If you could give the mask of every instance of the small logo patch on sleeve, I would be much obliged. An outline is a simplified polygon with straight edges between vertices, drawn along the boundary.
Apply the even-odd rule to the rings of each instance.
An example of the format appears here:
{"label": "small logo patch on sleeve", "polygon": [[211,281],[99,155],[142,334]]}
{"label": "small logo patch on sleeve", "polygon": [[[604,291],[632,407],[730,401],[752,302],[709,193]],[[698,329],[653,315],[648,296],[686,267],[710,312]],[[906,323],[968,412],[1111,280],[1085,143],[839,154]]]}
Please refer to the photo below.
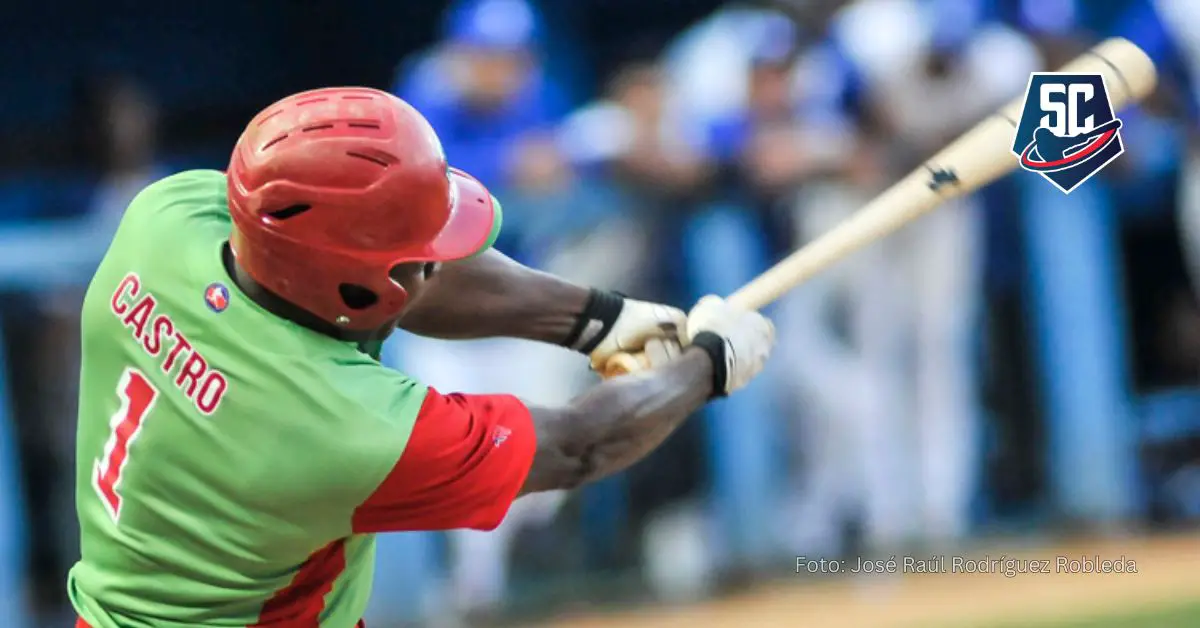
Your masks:
{"label": "small logo patch on sleeve", "polygon": [[511,433],[511,429],[504,426],[496,426],[493,431],[492,440],[495,447],[499,447],[501,445],[507,440]]}
{"label": "small logo patch on sleeve", "polygon": [[226,310],[230,302],[230,294],[228,288],[223,284],[218,282],[209,285],[205,290],[204,299],[209,309],[216,313],[220,313]]}

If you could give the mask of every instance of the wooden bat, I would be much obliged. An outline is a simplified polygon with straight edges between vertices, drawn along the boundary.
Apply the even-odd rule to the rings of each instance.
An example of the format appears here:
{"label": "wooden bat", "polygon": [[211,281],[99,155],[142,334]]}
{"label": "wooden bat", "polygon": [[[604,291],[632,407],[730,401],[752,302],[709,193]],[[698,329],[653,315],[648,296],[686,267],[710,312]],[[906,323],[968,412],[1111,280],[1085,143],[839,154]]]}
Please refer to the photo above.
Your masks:
{"label": "wooden bat", "polygon": [[[858,249],[890,234],[948,200],[967,194],[998,179],[1017,167],[1018,159],[1010,152],[1025,102],[1023,94],[968,131],[840,224],[787,257],[728,297],[728,301],[740,307],[756,311]],[[1102,74],[1114,112],[1147,96],[1156,85],[1157,75],[1153,61],[1132,42],[1122,38],[1112,38],[1101,43],[1063,67],[1061,73]],[[647,366],[642,355],[616,354],[604,364],[603,375],[609,377],[641,370]]]}

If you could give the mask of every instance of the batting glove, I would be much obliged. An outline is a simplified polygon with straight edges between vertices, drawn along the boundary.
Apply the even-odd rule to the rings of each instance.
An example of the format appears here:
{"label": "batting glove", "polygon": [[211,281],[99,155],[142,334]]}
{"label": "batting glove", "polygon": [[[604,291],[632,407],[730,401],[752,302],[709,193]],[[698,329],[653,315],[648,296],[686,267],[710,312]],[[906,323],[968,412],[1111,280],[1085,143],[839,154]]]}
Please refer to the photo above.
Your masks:
{"label": "batting glove", "polygon": [[[618,353],[640,353],[652,348],[659,361],[678,356],[679,340],[683,339],[687,316],[683,311],[669,306],[627,298],[617,293],[593,289],[586,305],[565,345],[590,357],[593,370],[602,370],[609,358]],[[650,343],[655,340],[670,341]]]}
{"label": "batting glove", "polygon": [[774,325],[761,314],[732,306],[718,296],[706,296],[699,301],[690,312],[686,323],[690,344],[708,351],[713,363],[713,396],[725,396],[745,386],[762,370],[773,348],[775,341]]}

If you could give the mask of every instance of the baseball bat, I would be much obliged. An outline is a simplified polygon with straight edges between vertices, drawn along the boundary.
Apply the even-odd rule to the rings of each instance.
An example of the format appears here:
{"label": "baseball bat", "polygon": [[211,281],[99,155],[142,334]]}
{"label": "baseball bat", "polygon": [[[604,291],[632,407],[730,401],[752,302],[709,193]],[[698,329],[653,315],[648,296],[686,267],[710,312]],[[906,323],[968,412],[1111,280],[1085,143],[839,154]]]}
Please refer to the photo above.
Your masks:
{"label": "baseball bat", "polygon": [[[1023,94],[965,133],[852,215],[821,236],[791,254],[728,297],[728,301],[742,308],[757,310],[859,249],[890,234],[947,201],[965,195],[998,179],[1016,168],[1019,160],[1010,152],[1024,105]],[[1114,112],[1147,96],[1156,84],[1157,74],[1152,60],[1132,42],[1122,38],[1112,38],[1101,43],[1062,67],[1058,72],[1102,75]],[[644,355],[617,354],[607,360],[602,371],[605,378],[646,369]]]}

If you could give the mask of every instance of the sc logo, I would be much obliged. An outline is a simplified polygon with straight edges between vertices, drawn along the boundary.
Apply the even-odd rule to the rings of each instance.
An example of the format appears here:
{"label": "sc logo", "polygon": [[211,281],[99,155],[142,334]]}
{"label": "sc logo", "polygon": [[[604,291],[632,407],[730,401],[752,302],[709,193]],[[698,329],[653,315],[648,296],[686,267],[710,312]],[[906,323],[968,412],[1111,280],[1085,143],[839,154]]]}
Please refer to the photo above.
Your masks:
{"label": "sc logo", "polygon": [[1123,145],[1119,131],[1123,123],[1114,116],[1102,74],[1071,74],[1038,72],[1031,75],[1012,149],[1023,169],[1037,173],[1067,194],[1123,153]]}
{"label": "sc logo", "polygon": [[1080,83],[1067,85],[1059,83],[1042,83],[1040,91],[1040,105],[1042,110],[1048,112],[1039,122],[1040,127],[1049,129],[1056,136],[1075,136],[1091,130],[1095,125],[1095,113],[1080,114],[1087,111],[1086,105],[1095,97],[1095,87],[1089,83]]}

